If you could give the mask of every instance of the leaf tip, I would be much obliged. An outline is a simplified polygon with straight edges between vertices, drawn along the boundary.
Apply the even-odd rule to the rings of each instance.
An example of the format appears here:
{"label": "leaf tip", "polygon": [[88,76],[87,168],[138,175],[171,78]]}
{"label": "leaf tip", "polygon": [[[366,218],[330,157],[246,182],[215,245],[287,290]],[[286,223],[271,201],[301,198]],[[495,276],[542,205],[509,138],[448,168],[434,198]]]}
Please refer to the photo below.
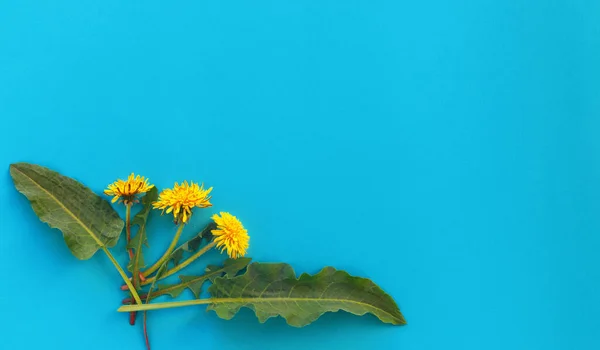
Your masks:
{"label": "leaf tip", "polygon": [[32,165],[32,164],[24,162],[17,162],[15,163],[11,163],[9,166],[9,168],[11,171],[27,165]]}
{"label": "leaf tip", "polygon": [[397,319],[397,323],[393,324],[395,325],[402,326],[407,325],[407,322],[402,313],[401,315],[401,312]]}
{"label": "leaf tip", "polygon": [[17,171],[18,165],[21,163],[13,163],[9,165],[9,172],[12,176],[14,172],[16,169]]}

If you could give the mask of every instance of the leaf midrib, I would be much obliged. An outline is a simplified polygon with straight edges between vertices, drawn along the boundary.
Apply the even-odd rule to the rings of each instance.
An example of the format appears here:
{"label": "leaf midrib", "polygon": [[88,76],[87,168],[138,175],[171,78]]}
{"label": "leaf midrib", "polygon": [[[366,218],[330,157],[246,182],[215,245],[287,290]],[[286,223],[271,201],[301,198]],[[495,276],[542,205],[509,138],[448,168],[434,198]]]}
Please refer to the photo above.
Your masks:
{"label": "leaf midrib", "polygon": [[378,310],[386,314],[395,319],[400,320],[401,319],[387,311],[367,303],[361,302],[356,301],[348,299],[324,298],[210,298],[209,301],[213,304],[238,303],[242,303],[247,304],[247,303],[268,302],[276,301],[277,302],[288,301],[315,302],[322,301],[329,302],[348,303],[352,303]]}
{"label": "leaf midrib", "polygon": [[38,183],[32,178],[25,173],[20,170],[15,166],[12,168],[21,174],[40,189],[46,193],[50,197],[55,200],[58,205],[63,208],[65,212],[66,212],[81,225],[96,242],[100,246],[104,248],[105,246],[93,232],[90,228],[89,228],[71,211],[60,201],[51,193]]}

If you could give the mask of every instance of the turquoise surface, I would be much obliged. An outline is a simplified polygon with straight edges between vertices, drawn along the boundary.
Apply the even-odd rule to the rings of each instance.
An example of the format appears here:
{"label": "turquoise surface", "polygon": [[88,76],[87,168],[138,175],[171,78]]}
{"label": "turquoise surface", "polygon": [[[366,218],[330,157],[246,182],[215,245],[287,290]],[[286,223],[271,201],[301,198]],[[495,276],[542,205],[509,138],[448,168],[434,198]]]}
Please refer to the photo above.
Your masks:
{"label": "turquoise surface", "polygon": [[[14,190],[7,168],[11,162],[26,161],[44,165],[76,178],[100,193],[106,184],[133,171],[148,176],[160,189],[187,178],[214,186],[214,208],[197,213],[184,235],[190,236],[207,222],[211,213],[226,209],[241,218],[251,234],[250,256],[261,262],[287,261],[299,272],[316,272],[326,264],[372,279],[397,300],[409,323],[405,328],[381,324],[372,316],[358,317],[344,313],[328,314],[302,330],[290,327],[279,317],[261,325],[247,309],[228,322],[201,307],[150,312],[149,327],[153,349],[351,349],[600,349],[600,304],[600,2],[570,0],[288,1],[54,1],[1,1],[0,7],[0,162],[5,170],[0,179],[0,349],[144,349],[140,328],[127,325],[128,315],[115,313],[123,296],[118,275],[101,253],[82,263],[70,255],[59,233],[38,221],[25,198]],[[151,224],[150,255],[156,258],[175,230],[169,218],[155,215]],[[114,252],[124,265],[126,258],[121,245]],[[204,260],[216,262],[223,258],[215,253]],[[202,263],[189,271],[202,271]]]}

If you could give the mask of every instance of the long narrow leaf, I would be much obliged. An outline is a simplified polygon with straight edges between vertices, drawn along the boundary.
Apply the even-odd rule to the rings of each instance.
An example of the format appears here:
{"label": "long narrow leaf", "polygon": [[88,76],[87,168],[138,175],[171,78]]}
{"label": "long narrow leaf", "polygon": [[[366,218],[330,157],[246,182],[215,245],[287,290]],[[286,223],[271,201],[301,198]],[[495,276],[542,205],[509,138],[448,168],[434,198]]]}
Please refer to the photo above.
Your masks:
{"label": "long narrow leaf", "polygon": [[359,316],[370,312],[384,322],[396,325],[406,324],[404,317],[393,299],[369,279],[351,276],[346,272],[327,267],[315,275],[303,274],[297,279],[291,266],[283,263],[273,264],[256,262],[249,265],[245,274],[232,278],[224,277],[216,278],[208,290],[212,298],[207,310],[214,310],[222,319],[230,319],[243,307],[253,309],[260,322],[265,322],[269,317],[282,316],[289,325],[300,327],[310,324],[326,312],[335,312],[341,309]]}

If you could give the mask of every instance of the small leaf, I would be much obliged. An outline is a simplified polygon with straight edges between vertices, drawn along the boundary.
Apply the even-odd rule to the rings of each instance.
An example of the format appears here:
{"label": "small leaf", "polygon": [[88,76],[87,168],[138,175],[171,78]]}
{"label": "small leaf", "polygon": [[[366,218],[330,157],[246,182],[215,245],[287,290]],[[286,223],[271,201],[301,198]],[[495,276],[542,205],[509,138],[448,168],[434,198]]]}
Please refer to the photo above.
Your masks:
{"label": "small leaf", "polygon": [[134,217],[131,222],[132,226],[138,225],[138,230],[135,236],[132,238],[127,246],[128,250],[130,248],[134,250],[134,256],[128,265],[128,270],[133,273],[133,277],[136,281],[135,285],[138,285],[139,273],[140,268],[145,266],[142,249],[143,244],[147,246],[146,226],[149,214],[152,209],[152,202],[156,201],[158,196],[158,191],[156,187],[154,187],[148,191],[142,199],[142,208]]}
{"label": "small leaf", "polygon": [[230,277],[234,277],[238,272],[242,270],[250,263],[251,259],[249,258],[240,258],[236,259],[226,259],[223,266],[209,265],[206,270],[206,274],[199,276],[179,276],[182,282],[177,284],[167,285],[160,285],[154,294],[153,292],[153,297],[167,294],[174,298],[178,297],[187,287],[191,290],[196,298],[200,297],[203,284],[208,280],[212,281],[216,278],[224,275]]}
{"label": "small leaf", "polygon": [[346,272],[328,266],[315,275],[303,274],[297,279],[291,266],[283,263],[273,264],[255,262],[249,265],[245,274],[233,278],[225,277],[216,278],[208,290],[214,300],[208,306],[208,310],[213,310],[223,319],[231,319],[243,306],[252,309],[261,323],[271,317],[282,316],[288,324],[297,327],[303,327],[313,322],[325,312],[335,312],[342,310],[358,315],[373,314],[383,322],[398,325],[406,324],[405,320],[394,300],[369,279],[351,276]]}
{"label": "small leaf", "polygon": [[211,231],[217,228],[215,222],[211,222],[199,233],[195,236],[182,244],[172,252],[167,261],[168,263],[172,262],[176,267],[183,259],[185,253],[192,253],[197,252],[205,239],[208,243],[212,239],[212,235]]}
{"label": "small leaf", "polygon": [[251,260],[251,258],[244,257],[235,259],[228,258],[224,263],[223,267],[216,265],[207,265],[205,277],[207,275],[212,283],[216,278],[224,276],[230,278],[234,277],[243,269],[247,267]]}
{"label": "small leaf", "polygon": [[29,200],[33,209],[42,222],[47,223],[50,227],[59,229],[62,233],[66,243],[73,255],[82,260],[89,259],[98,249],[114,246],[117,242],[124,225],[123,221],[107,201],[79,182],[42,166],[25,163],[10,164],[10,172],[17,190],[26,196]]}

